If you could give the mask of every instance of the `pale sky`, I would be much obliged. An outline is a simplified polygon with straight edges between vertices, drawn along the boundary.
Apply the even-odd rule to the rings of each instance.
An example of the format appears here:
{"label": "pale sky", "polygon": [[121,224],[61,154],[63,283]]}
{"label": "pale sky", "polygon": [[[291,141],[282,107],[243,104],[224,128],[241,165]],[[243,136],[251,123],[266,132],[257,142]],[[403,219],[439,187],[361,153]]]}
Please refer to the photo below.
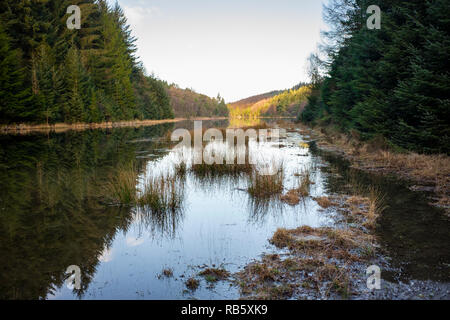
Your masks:
{"label": "pale sky", "polygon": [[183,88],[192,88],[196,91],[214,97],[219,93],[229,102],[273,90],[289,88],[300,82],[308,80],[305,73],[306,57],[315,50],[320,40],[320,30],[326,29],[322,19],[322,0],[316,0],[141,0],[118,0],[119,5],[123,8],[137,41],[138,53],[148,73],[154,72],[156,76],[171,83],[176,83]]}

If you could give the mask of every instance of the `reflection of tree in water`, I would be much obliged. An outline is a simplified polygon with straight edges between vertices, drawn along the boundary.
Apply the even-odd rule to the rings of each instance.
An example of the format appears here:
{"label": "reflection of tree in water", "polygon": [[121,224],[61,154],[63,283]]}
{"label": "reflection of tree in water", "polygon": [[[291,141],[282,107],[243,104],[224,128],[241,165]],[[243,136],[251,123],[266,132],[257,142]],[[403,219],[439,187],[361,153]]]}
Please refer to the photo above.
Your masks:
{"label": "reflection of tree in water", "polygon": [[87,131],[74,133],[68,132],[61,134],[22,136],[0,136],[0,254],[3,258],[0,268],[0,299],[33,299],[44,298],[62,286],[67,276],[65,272],[69,265],[78,265],[81,269],[81,289],[75,291],[79,297],[83,295],[95,274],[99,260],[105,247],[110,246],[118,230],[128,230],[132,217],[129,208],[107,207],[101,204],[101,188],[104,177],[118,166],[135,160],[135,150],[153,147],[151,143],[130,144],[129,141],[141,136],[162,136],[171,126],[155,126],[153,127]]}

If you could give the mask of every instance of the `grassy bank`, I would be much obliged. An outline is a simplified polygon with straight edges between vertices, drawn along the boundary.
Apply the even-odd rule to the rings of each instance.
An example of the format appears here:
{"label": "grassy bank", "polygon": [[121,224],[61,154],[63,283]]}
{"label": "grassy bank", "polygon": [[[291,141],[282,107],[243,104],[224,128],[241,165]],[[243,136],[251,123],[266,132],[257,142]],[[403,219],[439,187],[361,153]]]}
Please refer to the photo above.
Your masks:
{"label": "grassy bank", "polygon": [[321,149],[341,154],[350,161],[353,167],[367,171],[378,172],[384,174],[392,174],[409,181],[411,190],[420,191],[432,191],[434,195],[431,200],[431,204],[445,209],[447,213],[450,213],[450,156],[443,154],[421,154],[398,150],[394,150],[381,138],[376,139],[369,141],[361,141],[357,134],[345,134],[331,127],[317,127],[312,129],[302,125],[297,125],[301,130],[302,134],[308,135],[317,142],[317,146]]}

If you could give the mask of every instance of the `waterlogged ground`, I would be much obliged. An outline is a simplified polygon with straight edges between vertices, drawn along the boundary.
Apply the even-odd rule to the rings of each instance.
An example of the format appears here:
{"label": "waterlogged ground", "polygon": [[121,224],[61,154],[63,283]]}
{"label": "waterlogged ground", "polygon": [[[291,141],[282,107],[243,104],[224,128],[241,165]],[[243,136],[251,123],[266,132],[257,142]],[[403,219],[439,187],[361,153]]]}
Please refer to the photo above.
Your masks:
{"label": "waterlogged ground", "polygon": [[[292,229],[301,226],[334,227],[338,214],[333,208],[324,212],[313,198],[345,190],[348,167],[332,157],[313,152],[303,144],[311,138],[297,130],[288,130],[279,145],[269,142],[249,141],[248,148],[261,161],[284,164],[284,191],[296,187],[299,173],[309,170],[312,182],[308,195],[296,207],[277,201],[258,202],[247,193],[248,178],[245,174],[234,176],[205,177],[191,171],[191,149],[178,150],[166,138],[169,132],[177,128],[193,129],[192,121],[141,128],[126,128],[46,135],[0,136],[0,254],[2,258],[0,277],[0,298],[11,299],[237,299],[241,296],[239,286],[230,281],[208,282],[198,274],[206,268],[224,268],[232,274],[241,270],[252,261],[259,260],[264,253],[283,253],[268,242],[278,228]],[[361,183],[386,186],[390,208],[380,220],[383,232],[377,231],[384,254],[383,261],[390,270],[381,275],[390,283],[406,282],[397,294],[385,295],[386,299],[400,297],[418,281],[429,286],[425,291],[429,294],[438,286],[440,297],[448,289],[449,273],[449,223],[438,210],[433,209],[396,181],[381,180],[377,177],[360,175]],[[179,191],[183,199],[181,208],[162,215],[155,215],[135,206],[120,206],[104,200],[107,182],[117,172],[131,163],[136,167],[136,184],[141,188],[150,177],[173,173],[182,159],[187,165],[186,173],[180,179],[183,187]],[[67,288],[65,269],[73,264],[81,268],[81,286],[80,290]],[[201,282],[196,290],[190,290],[185,283],[191,276]],[[228,122],[203,122],[204,127],[228,127]],[[208,144],[224,150],[228,147],[220,141]],[[171,270],[173,274],[164,274],[162,270]],[[366,283],[363,275],[360,283]]]}

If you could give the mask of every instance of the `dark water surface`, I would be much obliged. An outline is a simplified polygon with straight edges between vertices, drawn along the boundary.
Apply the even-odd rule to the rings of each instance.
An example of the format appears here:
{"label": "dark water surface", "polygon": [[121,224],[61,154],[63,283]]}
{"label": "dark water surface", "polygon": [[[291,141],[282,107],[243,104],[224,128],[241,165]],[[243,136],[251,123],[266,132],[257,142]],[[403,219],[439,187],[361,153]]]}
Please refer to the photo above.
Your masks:
{"label": "dark water surface", "polygon": [[[192,129],[192,121],[147,127],[18,136],[0,136],[0,299],[185,299],[189,298],[212,299],[239,299],[239,289],[228,282],[218,282],[212,287],[202,280],[199,289],[193,292],[186,290],[185,279],[196,276],[203,266],[223,267],[231,272],[238,271],[263,253],[275,250],[267,241],[278,227],[293,228],[304,225],[315,227],[333,225],[332,214],[324,214],[311,197],[294,207],[279,203],[261,206],[251,200],[245,189],[247,182],[246,177],[206,179],[189,172],[184,177],[183,208],[165,216],[145,215],[136,208],[114,206],[102,201],[106,181],[122,167],[135,162],[137,169],[137,183],[154,174],[172,170],[180,156],[163,137],[176,127]],[[297,132],[288,132],[280,150],[267,143],[260,145],[259,154],[273,154],[283,160],[285,171],[285,189],[295,186],[294,174],[308,168],[314,183],[311,188],[311,196],[319,196],[344,190],[349,174],[360,183],[376,185],[386,193],[388,206],[381,219],[378,233],[382,247],[391,259],[392,271],[383,275],[390,280],[415,279],[449,281],[449,222],[440,211],[429,206],[423,195],[412,192],[395,180],[351,171],[345,163],[333,157],[313,152],[299,144],[306,139]],[[69,289],[65,283],[67,266],[78,265],[82,273],[81,290]],[[202,122],[205,127],[227,127],[227,122]],[[173,268],[173,277],[160,276],[164,268]]]}

